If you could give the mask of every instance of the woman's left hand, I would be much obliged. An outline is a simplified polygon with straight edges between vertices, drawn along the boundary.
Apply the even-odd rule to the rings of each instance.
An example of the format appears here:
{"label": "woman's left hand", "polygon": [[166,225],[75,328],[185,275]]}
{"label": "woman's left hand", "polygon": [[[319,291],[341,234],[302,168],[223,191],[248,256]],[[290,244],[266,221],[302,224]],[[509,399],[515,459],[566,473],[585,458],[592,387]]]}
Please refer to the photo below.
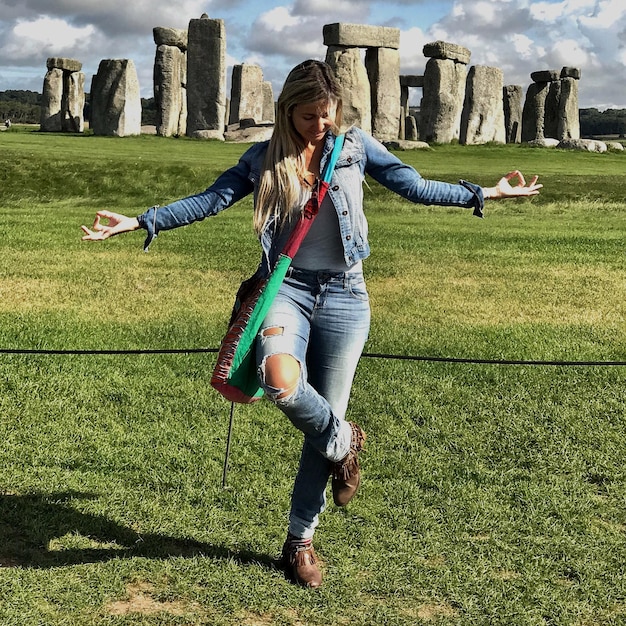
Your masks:
{"label": "woman's left hand", "polygon": [[[495,187],[483,188],[484,199],[497,199],[513,197],[524,197],[536,195],[543,186],[542,184],[537,184],[538,176],[534,176],[531,181],[527,185],[522,173],[518,169],[504,175],[498,182]],[[510,183],[516,179],[518,184],[514,186]]]}

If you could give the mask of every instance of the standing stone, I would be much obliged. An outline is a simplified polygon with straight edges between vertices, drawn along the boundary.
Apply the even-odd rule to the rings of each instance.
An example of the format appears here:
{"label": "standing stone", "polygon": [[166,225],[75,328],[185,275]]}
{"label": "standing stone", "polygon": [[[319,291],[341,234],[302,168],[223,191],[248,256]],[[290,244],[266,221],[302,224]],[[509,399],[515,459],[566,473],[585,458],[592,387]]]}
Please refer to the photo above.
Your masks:
{"label": "standing stone", "polygon": [[244,119],[252,119],[257,123],[263,121],[264,114],[263,75],[261,67],[251,64],[234,65],[232,73],[230,107],[229,124],[235,124]]}
{"label": "standing stone", "polygon": [[343,118],[344,128],[354,125],[359,127],[367,133],[371,133],[372,124],[371,117],[371,90],[368,76],[358,48],[348,48],[336,46],[329,46],[327,50],[326,61],[332,68],[342,88],[343,96]]}
{"label": "standing stone", "polygon": [[61,69],[53,68],[48,70],[44,78],[41,110],[40,119],[40,130],[47,132],[62,132],[62,116],[61,111],[63,96],[63,72]]}
{"label": "standing stone", "polygon": [[182,122],[186,108],[184,88],[184,78],[186,70],[186,54],[177,47],[166,45],[158,45],[156,53],[153,74],[155,104],[156,110],[156,133],[161,136],[177,136],[184,133],[186,127]]}
{"label": "standing stone", "polygon": [[467,48],[443,41],[436,41],[424,45],[423,52],[426,57],[430,57],[425,68],[423,94],[420,109],[420,139],[425,142],[448,143],[460,137],[460,124],[464,101],[467,71],[466,67],[472,54]]}
{"label": "standing stone", "polygon": [[580,139],[580,133],[579,106],[578,97],[578,79],[580,76],[580,69],[577,73],[578,78],[564,74],[566,71],[575,68],[563,68],[560,81],[561,87],[560,99],[558,104],[557,139],[561,140],[566,139]]}
{"label": "standing stone", "polygon": [[526,142],[544,139],[544,124],[546,100],[548,94],[550,82],[533,82],[528,87],[522,113],[522,131],[521,138],[522,142]]}
{"label": "standing stone", "polygon": [[467,76],[464,106],[461,118],[460,143],[464,144],[505,143],[505,134],[503,100],[503,71],[498,68],[482,66],[471,66]]}
{"label": "standing stone", "polygon": [[559,115],[559,104],[561,100],[561,84],[558,78],[550,82],[549,81],[544,110],[544,137],[558,139]]}
{"label": "standing stone", "polygon": [[401,112],[399,71],[400,73],[400,58],[398,49],[377,47],[367,48],[365,59],[365,65],[371,88],[371,115],[372,133],[378,140],[383,141],[398,139],[400,132],[400,118]]}
{"label": "standing stone", "polygon": [[264,81],[262,85],[263,103],[263,121],[268,122],[275,122],[275,105],[272,85],[270,81]]}
{"label": "standing stone", "polygon": [[223,140],[226,116],[226,33],[223,19],[200,18],[190,20],[188,32],[187,69],[187,135],[196,138],[214,138]]}
{"label": "standing stone", "polygon": [[418,129],[416,117],[412,115],[408,115],[405,119],[405,134],[404,139],[411,141],[418,141]]}
{"label": "standing stone", "polygon": [[141,102],[139,84],[134,62],[126,59],[120,60],[107,59],[100,62],[98,70],[92,81],[91,94],[91,109],[92,113],[91,126],[95,135],[125,136],[141,134]]}
{"label": "standing stone", "polygon": [[[410,95],[409,88],[414,87],[423,88],[423,76],[419,75],[402,75],[400,78],[400,105],[401,109],[400,116],[400,120],[401,124],[400,129],[400,139],[404,138],[411,141],[413,138],[408,136],[411,131],[407,128],[406,121],[410,114],[409,107],[409,97]],[[419,127],[418,120],[419,119],[415,118],[416,124],[416,129]]]}
{"label": "standing stone", "polygon": [[64,115],[62,122],[63,132],[69,132],[80,133],[84,132],[84,113],[85,95],[84,91],[85,79],[85,74],[81,72],[64,72],[64,104],[62,108]]}
{"label": "standing stone", "polygon": [[84,91],[84,74],[80,73],[82,62],[72,59],[51,57],[47,59],[47,72],[44,82],[40,122],[41,122],[40,130],[50,132],[84,132],[84,122],[83,111],[85,98]]}
{"label": "standing stone", "polygon": [[442,59],[430,58],[425,66],[423,95],[420,107],[420,140],[430,143],[449,143],[460,137],[460,123],[465,93],[466,65],[449,59]]}
{"label": "standing stone", "polygon": [[507,143],[520,143],[521,139],[522,117],[522,109],[523,89],[521,85],[508,85],[503,88],[503,105],[505,125],[505,134]]}

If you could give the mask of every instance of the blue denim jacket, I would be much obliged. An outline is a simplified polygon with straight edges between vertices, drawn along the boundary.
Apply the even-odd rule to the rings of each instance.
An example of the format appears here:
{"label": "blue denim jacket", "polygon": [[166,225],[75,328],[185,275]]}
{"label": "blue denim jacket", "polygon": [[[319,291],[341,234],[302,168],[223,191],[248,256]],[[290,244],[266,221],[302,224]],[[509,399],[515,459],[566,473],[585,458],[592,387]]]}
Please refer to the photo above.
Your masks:
{"label": "blue denim jacket", "polygon": [[[346,132],[344,145],[334,171],[328,192],[337,211],[346,264],[350,267],[369,256],[368,227],[363,208],[363,183],[366,173],[384,186],[412,202],[428,205],[456,206],[473,209],[473,214],[481,218],[484,201],[482,187],[462,180],[458,185],[424,179],[413,167],[405,164],[387,150],[382,144],[359,128],[354,127]],[[237,164],[220,175],[213,184],[204,191],[162,207],[153,207],[138,217],[140,225],[148,231],[145,249],[159,232],[188,224],[216,214],[251,193],[257,193],[268,142],[262,142],[254,145],[244,153]],[[260,238],[264,254],[261,266],[266,270],[272,266],[280,251],[276,249],[276,225],[270,221]],[[328,132],[320,165],[324,167],[334,144],[335,136]]]}

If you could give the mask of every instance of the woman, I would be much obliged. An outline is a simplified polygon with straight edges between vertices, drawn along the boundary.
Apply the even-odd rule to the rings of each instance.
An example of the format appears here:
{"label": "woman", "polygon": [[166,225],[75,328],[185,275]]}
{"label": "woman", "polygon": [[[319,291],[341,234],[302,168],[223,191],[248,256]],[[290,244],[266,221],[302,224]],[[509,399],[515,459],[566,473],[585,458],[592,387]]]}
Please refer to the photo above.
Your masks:
{"label": "woman", "polygon": [[[344,507],[358,490],[360,479],[358,456],[366,437],[359,425],[344,420],[353,377],[368,334],[371,312],[361,265],[369,253],[362,187],[365,174],[414,203],[458,206],[473,209],[474,215],[482,216],[484,199],[536,195],[541,187],[535,176],[527,186],[520,171],[505,174],[495,187],[485,188],[463,181],[457,185],[426,180],[386,150],[378,141],[356,127],[345,132],[344,144],[326,196],[256,339],[256,356],[259,379],[267,397],[281,409],[305,437],[293,493],[287,538],[282,551],[283,562],[297,584],[318,588],[323,581],[311,540],[326,502],[325,490],[331,475],[334,504]],[[341,89],[328,64],[311,59],[295,67],[288,76],[278,100],[277,117],[271,140],[251,146],[236,165],[225,172],[206,191],[159,208],[153,207],[135,219],[106,211],[97,212],[92,229],[83,226],[84,240],[103,240],[113,235],[142,228],[148,230],[147,246],[160,231],[185,225],[220,212],[250,193],[255,193],[254,225],[263,249],[261,270],[268,273],[296,220],[315,187],[334,144],[341,122]]]}

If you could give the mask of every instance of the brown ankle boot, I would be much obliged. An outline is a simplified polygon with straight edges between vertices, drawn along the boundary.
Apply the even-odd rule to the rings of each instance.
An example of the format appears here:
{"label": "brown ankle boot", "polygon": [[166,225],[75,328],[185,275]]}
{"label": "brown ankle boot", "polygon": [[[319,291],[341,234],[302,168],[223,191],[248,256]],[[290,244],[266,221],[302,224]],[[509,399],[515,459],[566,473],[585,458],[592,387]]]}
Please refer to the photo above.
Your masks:
{"label": "brown ankle boot", "polygon": [[298,539],[289,533],[282,549],[282,563],[285,568],[292,578],[294,582],[305,587],[314,588],[320,587],[322,583],[322,575],[318,565],[318,558],[313,547],[311,540]]}
{"label": "brown ankle boot", "polygon": [[352,433],[350,450],[346,456],[339,462],[333,464],[332,469],[332,490],[334,503],[338,506],[345,506],[353,497],[357,492],[360,482],[360,470],[358,458],[358,452],[363,450],[366,437],[365,433],[357,424],[350,422]]}

